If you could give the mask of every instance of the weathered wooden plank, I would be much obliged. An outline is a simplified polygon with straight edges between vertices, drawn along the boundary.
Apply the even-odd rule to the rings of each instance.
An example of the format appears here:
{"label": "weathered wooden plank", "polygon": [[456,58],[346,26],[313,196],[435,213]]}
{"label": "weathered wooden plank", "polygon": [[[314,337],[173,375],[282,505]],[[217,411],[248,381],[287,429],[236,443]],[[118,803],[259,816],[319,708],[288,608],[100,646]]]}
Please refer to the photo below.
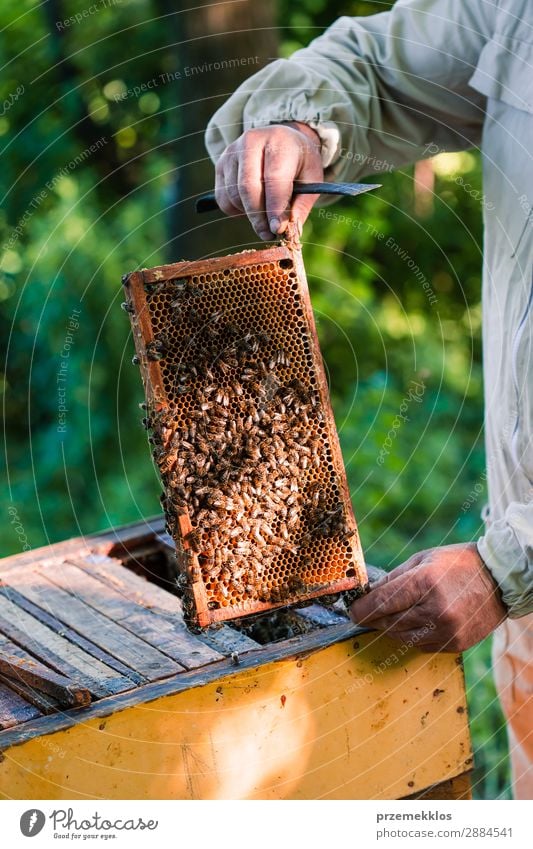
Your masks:
{"label": "weathered wooden plank", "polygon": [[[96,610],[94,606],[88,606],[79,598],[49,580],[49,575],[35,569],[17,569],[3,575],[4,579],[32,602],[46,609],[59,620],[97,644],[110,654],[131,668],[135,669],[149,681],[154,681],[183,671],[183,667],[110,619]],[[56,566],[50,566],[51,571]]]}
{"label": "weathered wooden plank", "polygon": [[0,730],[14,727],[32,719],[39,717],[41,713],[37,708],[27,702],[12,690],[4,684],[0,682]]}
{"label": "weathered wooden plank", "polygon": [[40,692],[31,686],[17,679],[10,679],[4,676],[0,675],[0,680],[7,688],[12,690],[31,706],[39,711],[39,721],[42,721],[42,717],[65,712],[60,702],[49,695]]}
{"label": "weathered wooden plank", "polygon": [[333,625],[338,625],[345,624],[349,621],[347,616],[341,613],[323,606],[318,603],[315,603],[308,606],[292,611],[299,617],[303,619],[307,622],[315,625],[319,627],[327,627]]}
{"label": "weathered wooden plank", "polygon": [[72,644],[79,647],[83,652],[95,658],[136,685],[145,683],[146,679],[141,675],[120,662],[91,641],[87,639],[23,596],[14,588],[0,582],[0,592],[12,602],[38,620]]}
{"label": "weathered wooden plank", "polygon": [[260,649],[261,647],[258,643],[246,635],[225,625],[220,627],[212,626],[204,631],[201,636],[203,641],[208,645],[227,656],[234,654],[239,654]]}
{"label": "weathered wooden plank", "polygon": [[[180,630],[180,636],[184,628],[188,639],[197,649],[199,641],[214,650],[212,660],[203,660],[204,664],[235,653],[261,649],[259,643],[225,625],[221,625],[207,629],[200,634],[192,635],[185,626],[181,601],[178,597],[141,577],[131,573],[115,559],[102,555],[91,555],[75,560],[76,565],[112,586],[124,595],[156,613],[162,614]],[[166,544],[165,535],[172,545],[174,544],[168,534],[157,537]],[[187,668],[196,668],[199,664],[194,657],[190,657],[195,663]],[[182,662],[186,665],[185,658]]]}
{"label": "weathered wooden plank", "polygon": [[120,675],[99,661],[88,655],[16,605],[0,592],[0,633],[61,674],[74,680],[81,686],[86,688],[94,697],[102,697],[130,689],[134,686],[131,680]]}
{"label": "weathered wooden plank", "polygon": [[[117,561],[107,558],[76,558],[68,562],[89,579],[102,583],[108,588],[110,595],[105,597],[97,593],[99,603],[105,603],[107,614],[119,616],[121,624],[135,629],[142,628],[142,637],[151,643],[155,639],[155,644],[188,669],[193,669],[221,659],[224,655],[189,631],[184,623],[180,600],[166,591],[129,571]],[[87,584],[83,587],[78,579],[76,594],[88,599],[95,592],[94,584]],[[148,615],[141,618],[141,611]],[[62,569],[67,567],[62,563]]]}
{"label": "weathered wooden plank", "polygon": [[27,652],[0,634],[0,673],[11,679],[19,680],[42,692],[52,696],[64,706],[83,706],[89,704],[91,700],[89,691],[71,679],[56,672],[49,667],[38,661]]}
{"label": "weathered wooden plank", "polygon": [[174,622],[184,624],[181,600],[175,595],[131,571],[122,565],[119,559],[100,554],[91,554],[83,557],[69,558],[70,562],[75,562],[78,567],[113,587],[127,598],[155,612],[162,614],[168,614],[168,618]]}
{"label": "weathered wooden plank", "polygon": [[12,568],[33,564],[37,561],[48,562],[64,559],[69,555],[76,556],[92,552],[111,553],[118,551],[131,551],[146,541],[153,540],[157,534],[164,531],[165,519],[160,516],[154,516],[142,521],[81,537],[77,537],[7,557],[0,560],[0,574]]}

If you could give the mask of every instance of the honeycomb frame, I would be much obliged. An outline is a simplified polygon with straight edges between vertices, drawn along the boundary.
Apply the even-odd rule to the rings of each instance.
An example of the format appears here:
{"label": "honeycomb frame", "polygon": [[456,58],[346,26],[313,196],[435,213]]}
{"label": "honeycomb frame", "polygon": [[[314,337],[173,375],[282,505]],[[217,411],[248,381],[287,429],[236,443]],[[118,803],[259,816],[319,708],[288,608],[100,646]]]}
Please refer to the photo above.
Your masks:
{"label": "honeycomb frame", "polygon": [[337,435],[299,242],[293,238],[273,247],[196,261],[186,261],[134,272],[123,277],[135,345],[145,390],[147,414],[143,424],[149,430],[164,488],[162,499],[169,531],[174,539],[187,616],[191,625],[201,627],[350,590],[363,593],[368,581]]}

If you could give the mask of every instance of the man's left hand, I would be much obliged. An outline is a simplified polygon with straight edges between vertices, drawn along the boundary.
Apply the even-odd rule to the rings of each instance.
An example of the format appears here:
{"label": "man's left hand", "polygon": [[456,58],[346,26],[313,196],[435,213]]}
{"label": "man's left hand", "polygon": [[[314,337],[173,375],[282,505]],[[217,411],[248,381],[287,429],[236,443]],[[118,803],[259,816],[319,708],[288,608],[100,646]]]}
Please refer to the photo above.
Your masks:
{"label": "man's left hand", "polygon": [[477,643],[493,631],[507,617],[507,609],[502,601],[499,589],[483,562],[474,543],[435,548],[420,552],[374,584],[368,594],[355,601],[351,607],[351,618],[358,624],[385,631],[390,636],[405,643],[410,642],[428,651],[460,652]]}

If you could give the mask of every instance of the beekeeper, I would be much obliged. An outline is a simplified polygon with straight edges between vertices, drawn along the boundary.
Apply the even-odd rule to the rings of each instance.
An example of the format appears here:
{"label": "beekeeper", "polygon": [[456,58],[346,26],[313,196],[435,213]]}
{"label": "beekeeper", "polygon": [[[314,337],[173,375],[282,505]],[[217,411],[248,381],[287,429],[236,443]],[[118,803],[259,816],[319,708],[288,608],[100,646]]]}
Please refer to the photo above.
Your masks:
{"label": "beekeeper", "polygon": [[348,181],[410,163],[438,152],[482,147],[484,174],[483,324],[487,463],[489,498],[484,535],[478,541],[421,551],[381,580],[351,608],[354,619],[405,641],[412,638],[429,650],[464,650],[494,631],[494,669],[498,690],[507,717],[516,797],[533,799],[533,447],[532,443],[533,359],[533,4],[528,0],[400,0],[389,12],[360,18],[343,17],[309,45],[286,60],[276,60],[246,81],[215,114],[206,131],[206,146],[216,165],[216,195],[219,206],[229,215],[246,213],[259,236],[265,240],[284,232],[290,214],[302,225],[317,197],[299,196],[291,201],[293,181]]}

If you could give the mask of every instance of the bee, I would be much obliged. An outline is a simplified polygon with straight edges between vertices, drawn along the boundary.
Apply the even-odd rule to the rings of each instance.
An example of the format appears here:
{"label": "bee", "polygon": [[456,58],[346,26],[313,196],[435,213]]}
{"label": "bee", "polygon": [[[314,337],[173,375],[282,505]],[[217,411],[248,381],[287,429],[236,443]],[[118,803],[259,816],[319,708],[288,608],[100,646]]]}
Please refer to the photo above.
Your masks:
{"label": "bee", "polygon": [[161,447],[157,447],[153,449],[152,454],[153,459],[157,462],[160,462],[164,457],[164,451]]}
{"label": "bee", "polygon": [[190,278],[178,278],[172,281],[174,290],[177,294],[186,295],[193,297],[200,297],[202,294],[202,290],[196,286]]}
{"label": "bee", "polygon": [[260,588],[258,593],[258,597],[261,602],[267,602],[271,600],[269,588],[267,584],[263,584]]}
{"label": "bee", "polygon": [[199,565],[193,565],[190,572],[191,582],[195,583],[201,580],[202,576],[201,569]]}
{"label": "bee", "polygon": [[252,533],[253,538],[257,544],[261,547],[266,547],[266,541],[262,535],[261,535],[259,527],[256,524],[253,528]]}
{"label": "bee", "polygon": [[296,508],[292,508],[287,512],[286,524],[287,528],[292,529],[296,528],[299,523],[299,512]]}
{"label": "bee", "polygon": [[225,390],[219,389],[217,392],[215,399],[218,404],[222,404],[223,406],[228,407],[230,402],[230,397],[229,393]]}
{"label": "bee", "polygon": [[219,324],[225,314],[225,309],[220,309],[211,315],[209,322],[211,324]]}
{"label": "bee", "polygon": [[234,323],[229,323],[225,325],[224,330],[228,337],[235,338],[239,337],[240,333],[239,329]]}
{"label": "bee", "polygon": [[146,347],[146,356],[149,361],[157,361],[161,360],[164,356],[164,351],[158,348],[155,343],[149,343]]}
{"label": "bee", "polygon": [[250,391],[261,398],[266,398],[267,392],[265,385],[257,380],[250,381]]}
{"label": "bee", "polygon": [[275,351],[269,362],[269,367],[271,370],[278,366],[287,367],[291,362],[290,358],[282,347],[281,347]]}
{"label": "bee", "polygon": [[237,344],[237,353],[241,359],[248,354],[256,354],[259,348],[259,343],[256,337],[252,334],[248,332],[243,336],[240,339]]}
{"label": "bee", "polygon": [[231,368],[237,368],[238,362],[235,353],[235,349],[233,345],[231,345],[219,353],[217,363],[218,367],[226,374]]}
{"label": "bee", "polygon": [[190,321],[194,323],[198,322],[201,316],[200,317],[200,312],[195,308],[191,307],[188,312],[188,317]]}
{"label": "bee", "polygon": [[200,546],[202,534],[202,530],[198,528],[192,530],[184,536],[184,540],[190,548],[190,549],[196,553],[200,552],[201,549]]}
{"label": "bee", "polygon": [[222,359],[218,359],[217,364],[219,368],[223,375],[227,375],[228,374],[230,370],[230,366]]}

